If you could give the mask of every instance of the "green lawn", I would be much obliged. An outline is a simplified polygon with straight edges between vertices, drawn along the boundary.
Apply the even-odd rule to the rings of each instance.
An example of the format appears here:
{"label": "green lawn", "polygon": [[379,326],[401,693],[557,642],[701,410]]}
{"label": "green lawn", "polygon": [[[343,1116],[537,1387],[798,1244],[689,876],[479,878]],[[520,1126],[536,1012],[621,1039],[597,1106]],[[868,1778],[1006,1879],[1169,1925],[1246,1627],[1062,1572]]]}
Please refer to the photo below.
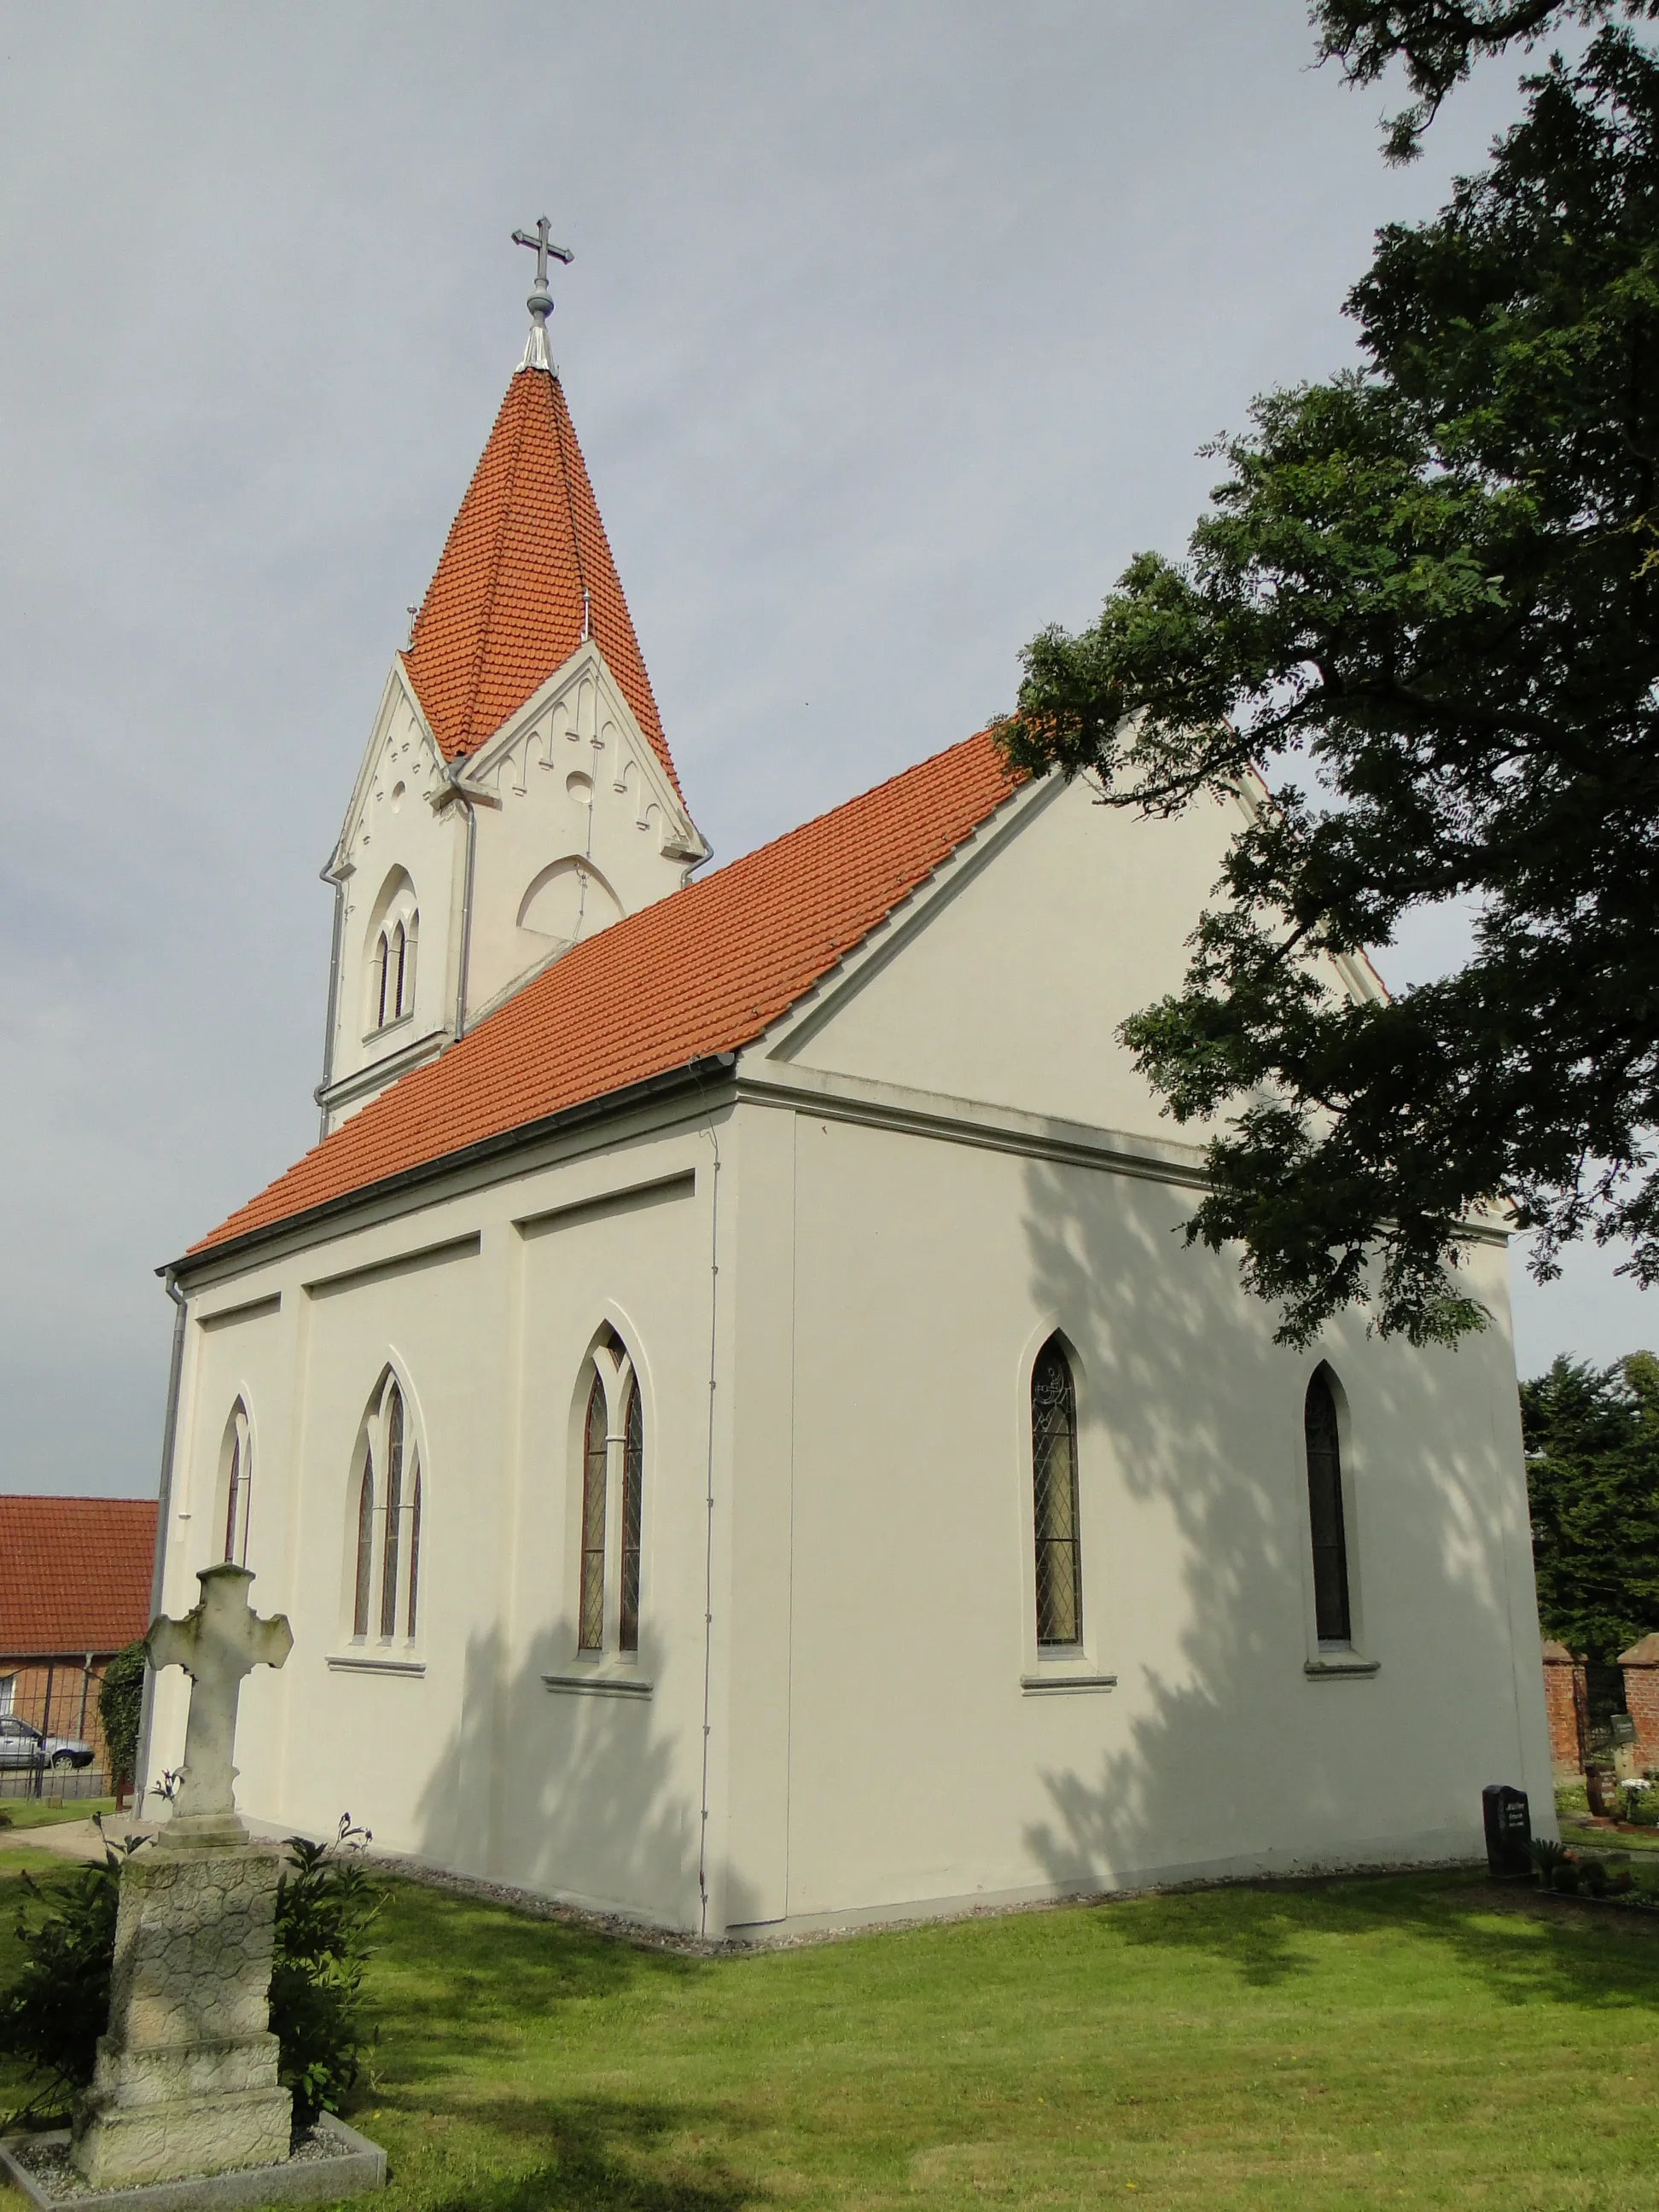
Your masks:
{"label": "green lawn", "polygon": [[[395,2179],[379,2205],[448,2212],[731,2212],[760,2207],[1154,2206],[1281,2208],[1471,2205],[1650,2212],[1659,2203],[1659,1925],[1440,1875],[1200,1893],[959,1923],[743,1958],[696,1960],[638,1949],[410,1885],[393,1887],[370,1981],[381,2035],[358,2122],[389,2148]],[[0,1901],[0,1953],[12,1916]]]}
{"label": "green lawn", "polygon": [[79,1800],[11,1798],[0,1800],[0,1830],[21,1831],[43,1826],[90,1820],[95,1814],[109,1815],[116,1809],[113,1797]]}

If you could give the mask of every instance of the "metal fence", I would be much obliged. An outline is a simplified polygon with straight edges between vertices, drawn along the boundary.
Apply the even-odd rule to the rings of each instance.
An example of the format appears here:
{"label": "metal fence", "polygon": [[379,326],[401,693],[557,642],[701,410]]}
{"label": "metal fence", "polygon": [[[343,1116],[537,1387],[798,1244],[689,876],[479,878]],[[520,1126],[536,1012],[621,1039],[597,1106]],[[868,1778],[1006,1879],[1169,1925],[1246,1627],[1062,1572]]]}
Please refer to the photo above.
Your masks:
{"label": "metal fence", "polygon": [[[100,1673],[82,1662],[44,1660],[16,1662],[0,1677],[0,1800],[24,1797],[69,1801],[103,1797],[112,1794],[97,1715]],[[82,1764],[89,1748],[92,1759]]]}

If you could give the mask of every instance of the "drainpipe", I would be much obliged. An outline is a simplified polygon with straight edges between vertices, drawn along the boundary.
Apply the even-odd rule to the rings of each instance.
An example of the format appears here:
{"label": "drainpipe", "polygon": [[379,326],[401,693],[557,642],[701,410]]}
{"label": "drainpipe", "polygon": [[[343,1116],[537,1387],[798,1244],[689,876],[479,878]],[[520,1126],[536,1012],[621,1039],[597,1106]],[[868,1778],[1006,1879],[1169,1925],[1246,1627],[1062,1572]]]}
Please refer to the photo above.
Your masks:
{"label": "drainpipe", "polygon": [[335,1049],[340,958],[343,933],[343,883],[334,872],[337,854],[319,872],[320,880],[332,883],[334,892],[332,935],[322,1080],[316,1094],[320,1110],[319,1141],[328,1133],[329,1111],[323,1103],[331,1085]]}
{"label": "drainpipe", "polygon": [[457,1042],[465,1034],[474,884],[477,811],[473,800],[459,781],[464,762],[449,763],[445,772],[449,784],[466,810],[467,825],[463,896],[463,909],[455,1013],[454,1032]]}
{"label": "drainpipe", "polygon": [[[175,1272],[170,1267],[163,1274],[164,1287],[175,1309],[168,1389],[165,1413],[149,1616],[152,1621],[160,1614],[163,1601],[166,1558],[188,1301],[178,1286]],[[143,1681],[138,1753],[135,1775],[135,1813],[142,1812],[142,1782],[148,1773],[153,1713],[155,1672],[147,1668]]]}

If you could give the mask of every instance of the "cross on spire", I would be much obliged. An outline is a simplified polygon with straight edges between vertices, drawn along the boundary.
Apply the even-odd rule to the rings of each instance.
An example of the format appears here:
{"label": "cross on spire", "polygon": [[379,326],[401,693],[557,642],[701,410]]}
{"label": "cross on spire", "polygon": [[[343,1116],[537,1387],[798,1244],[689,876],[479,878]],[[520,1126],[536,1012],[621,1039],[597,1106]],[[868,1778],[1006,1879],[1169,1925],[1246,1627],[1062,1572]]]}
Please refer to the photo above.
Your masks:
{"label": "cross on spire", "polygon": [[514,242],[535,251],[537,257],[536,283],[526,302],[533,323],[520,367],[543,369],[556,374],[547,350],[545,325],[553,303],[548,284],[548,263],[550,257],[567,265],[574,260],[573,251],[550,242],[549,219],[544,215],[538,221],[532,232],[517,228],[512,234]]}

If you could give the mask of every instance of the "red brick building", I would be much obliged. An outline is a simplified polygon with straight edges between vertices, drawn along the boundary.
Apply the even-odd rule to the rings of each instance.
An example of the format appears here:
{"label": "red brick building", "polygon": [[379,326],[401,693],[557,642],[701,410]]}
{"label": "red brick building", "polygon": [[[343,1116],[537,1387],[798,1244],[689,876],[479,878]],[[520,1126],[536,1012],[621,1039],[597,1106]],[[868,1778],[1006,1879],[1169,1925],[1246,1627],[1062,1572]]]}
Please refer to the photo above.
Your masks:
{"label": "red brick building", "polygon": [[94,1745],[100,1768],[104,1749],[97,1711],[97,1690],[104,1666],[113,1655],[144,1632],[149,1624],[156,1518],[155,1501],[94,1498],[0,1495],[0,1714],[13,1713],[50,1735],[83,1738]]}

